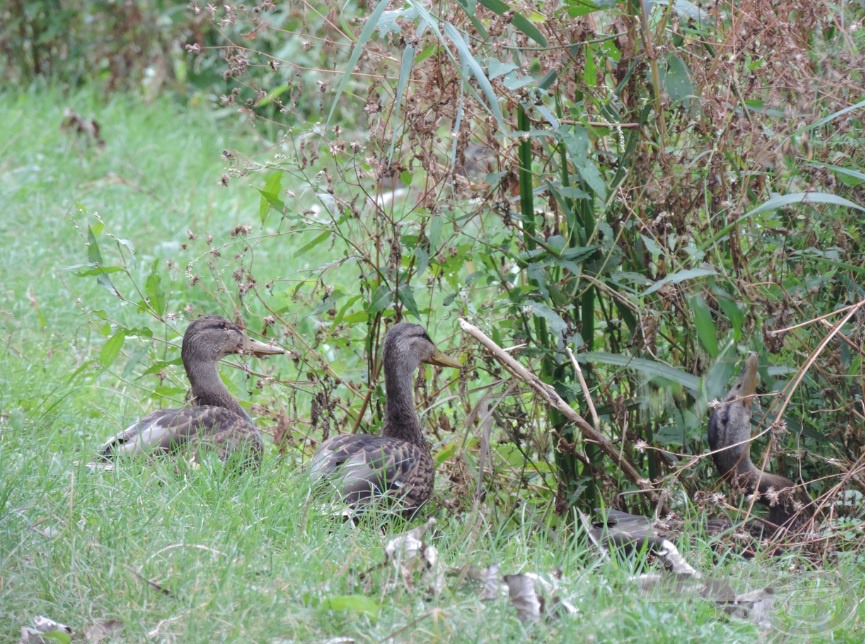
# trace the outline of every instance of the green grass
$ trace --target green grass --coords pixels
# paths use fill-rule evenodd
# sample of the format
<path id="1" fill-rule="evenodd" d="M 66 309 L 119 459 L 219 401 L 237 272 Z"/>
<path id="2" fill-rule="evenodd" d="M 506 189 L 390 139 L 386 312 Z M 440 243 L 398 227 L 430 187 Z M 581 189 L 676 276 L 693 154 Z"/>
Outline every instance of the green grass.
<path id="1" fill-rule="evenodd" d="M 562 593 L 578 608 L 576 616 L 523 625 L 506 601 L 481 602 L 477 587 L 449 577 L 443 594 L 431 598 L 420 584 L 408 588 L 383 562 L 385 542 L 408 525 L 396 521 L 380 531 L 373 520 L 356 528 L 327 516 L 310 497 L 298 463 L 270 450 L 260 473 L 229 474 L 210 461 L 197 469 L 129 461 L 113 472 L 91 472 L 82 465 L 103 439 L 140 413 L 169 402 L 152 395 L 152 380 L 141 380 L 117 366 L 103 371 L 97 363 L 106 336 L 96 311 L 136 328 L 147 325 L 148 316 L 89 279 L 76 278 L 63 268 L 87 261 L 83 228 L 94 219 L 77 211 L 97 212 L 109 231 L 136 247 L 129 273 L 142 284 L 155 258 L 181 285 L 184 266 L 169 266 L 190 229 L 228 244 L 233 226 L 257 222 L 259 198 L 240 181 L 221 188 L 222 149 L 255 149 L 258 144 L 233 115 L 183 109 L 167 101 L 147 105 L 118 96 L 103 104 L 87 93 L 67 97 L 45 90 L 0 95 L 4 126 L 0 133 L 0 198 L 5 207 L 0 223 L 2 285 L 0 289 L 0 533 L 0 640 L 11 640 L 40 613 L 70 625 L 79 633 L 96 620 L 120 619 L 125 640 L 322 640 L 340 635 L 365 640 L 587 640 L 670 641 L 684 639 L 752 642 L 760 630 L 747 622 L 725 618 L 708 602 L 676 596 L 645 600 L 628 576 L 652 568 L 644 561 L 604 561 L 567 528 L 548 529 L 526 509 L 504 519 L 480 506 L 475 512 L 451 513 L 436 505 L 437 528 L 425 538 L 437 547 L 447 567 L 500 565 L 504 573 L 563 571 Z M 807 564 L 789 554 L 784 559 L 754 563 L 724 557 L 717 570 L 729 578 L 746 578 L 753 589 Z M 844 584 L 831 585 L 824 612 L 848 616 L 852 599 L 863 595 L 861 563 L 841 559 L 827 568 L 839 571 Z M 106 145 L 103 150 L 74 145 L 59 129 L 66 105 L 101 122 Z M 303 267 L 285 267 L 289 237 L 257 246 L 257 274 L 285 275 Z M 680 543 L 691 564 L 712 571 L 715 555 L 700 539 Z M 231 297 L 215 289 L 213 306 L 202 293 L 194 300 L 198 312 L 231 311 Z M 861 641 L 862 607 L 836 631 L 838 640 Z M 235 391 L 246 400 L 255 392 L 238 370 L 227 374 Z M 274 368 L 283 377 L 298 377 L 294 367 L 271 360 L 255 369 Z M 137 344 L 124 345 L 124 364 L 134 360 Z M 803 616 L 789 632 L 809 635 Z M 281 392 L 269 390 L 262 400 L 276 404 Z M 818 601 L 818 591 L 808 586 L 800 596 Z M 184 299 L 169 292 L 169 312 Z M 786 605 L 778 611 L 777 624 L 793 609 Z M 328 609 L 342 598 L 346 610 Z"/>

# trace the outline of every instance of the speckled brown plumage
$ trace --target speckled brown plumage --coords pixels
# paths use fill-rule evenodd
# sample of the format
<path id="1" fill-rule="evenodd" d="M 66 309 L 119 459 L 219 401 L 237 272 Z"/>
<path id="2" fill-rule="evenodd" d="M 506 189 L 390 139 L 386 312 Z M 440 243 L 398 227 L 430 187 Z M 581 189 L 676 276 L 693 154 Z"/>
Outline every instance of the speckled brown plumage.
<path id="1" fill-rule="evenodd" d="M 191 387 L 190 407 L 161 410 L 149 414 L 107 441 L 97 454 L 106 459 L 118 454 L 143 454 L 166 453 L 181 449 L 197 453 L 200 448 L 213 450 L 223 461 L 235 453 L 247 454 L 247 463 L 258 465 L 263 451 L 263 442 L 257 429 L 247 414 L 222 383 L 216 366 L 219 359 L 231 353 L 249 353 L 260 356 L 283 353 L 282 349 L 250 339 L 242 329 L 223 317 L 211 315 L 192 321 L 184 335 L 181 356 Z"/>
<path id="2" fill-rule="evenodd" d="M 458 363 L 439 352 L 423 328 L 417 324 L 401 323 L 391 328 L 384 337 L 383 356 L 386 393 L 385 417 L 381 436 L 361 435 L 344 435 L 335 437 L 322 444 L 309 466 L 310 476 L 316 479 L 326 479 L 332 482 L 345 502 L 358 507 L 376 497 L 385 497 L 406 514 L 414 514 L 429 498 L 433 489 L 435 469 L 431 453 L 423 438 L 420 423 L 415 410 L 412 389 L 412 376 L 421 362 L 459 368 Z"/>

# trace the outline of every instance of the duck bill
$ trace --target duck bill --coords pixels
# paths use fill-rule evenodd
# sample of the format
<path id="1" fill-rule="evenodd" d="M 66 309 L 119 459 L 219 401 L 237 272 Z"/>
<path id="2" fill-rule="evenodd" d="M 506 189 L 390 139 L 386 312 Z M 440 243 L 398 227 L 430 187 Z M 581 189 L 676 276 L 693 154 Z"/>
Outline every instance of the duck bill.
<path id="1" fill-rule="evenodd" d="M 280 347 L 263 343 L 248 337 L 249 336 L 244 335 L 240 348 L 243 353 L 252 355 L 258 357 L 270 355 L 282 354 L 286 352 Z"/>
<path id="2" fill-rule="evenodd" d="M 734 383 L 728 395 L 728 399 L 748 399 L 756 393 L 758 370 L 758 359 L 757 354 L 752 352 L 748 357 L 740 375 Z"/>
<path id="3" fill-rule="evenodd" d="M 423 362 L 434 365 L 444 367 L 450 367 L 459 369 L 463 366 L 459 362 L 436 349 L 433 355 Z"/>

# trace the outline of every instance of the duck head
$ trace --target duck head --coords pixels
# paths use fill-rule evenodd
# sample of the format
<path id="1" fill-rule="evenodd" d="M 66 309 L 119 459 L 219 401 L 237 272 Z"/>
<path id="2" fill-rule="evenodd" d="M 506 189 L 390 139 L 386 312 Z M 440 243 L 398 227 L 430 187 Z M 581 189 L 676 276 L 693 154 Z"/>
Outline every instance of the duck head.
<path id="1" fill-rule="evenodd" d="M 285 353 L 282 348 L 266 344 L 250 338 L 242 328 L 224 317 L 215 315 L 207 315 L 193 321 L 188 327 L 184 335 L 181 354 L 184 365 L 194 362 L 206 361 L 214 363 L 226 355 L 238 353 L 249 354 L 259 357 Z"/>
<path id="2" fill-rule="evenodd" d="M 445 367 L 461 368 L 461 363 L 439 351 L 424 328 L 418 324 L 408 323 L 399 323 L 390 328 L 384 338 L 383 354 L 383 362 L 387 366 L 395 362 L 404 362 L 409 363 L 412 371 L 421 363 L 425 363 Z"/>

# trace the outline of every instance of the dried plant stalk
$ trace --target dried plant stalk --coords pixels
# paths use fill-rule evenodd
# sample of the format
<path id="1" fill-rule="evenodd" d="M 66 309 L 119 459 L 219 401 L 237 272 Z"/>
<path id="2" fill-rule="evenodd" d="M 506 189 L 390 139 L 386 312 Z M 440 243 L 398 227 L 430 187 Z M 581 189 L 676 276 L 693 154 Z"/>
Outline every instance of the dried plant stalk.
<path id="1" fill-rule="evenodd" d="M 641 489 L 650 493 L 650 499 L 655 500 L 657 496 L 650 482 L 642 476 L 623 454 L 618 452 L 612 444 L 558 395 L 554 389 L 520 364 L 479 329 L 463 319 L 459 319 L 460 326 L 463 331 L 474 338 L 492 352 L 497 361 L 514 376 L 526 383 L 548 403 L 579 428 L 584 438 L 597 444 L 603 452 L 607 454 L 629 479 Z"/>

